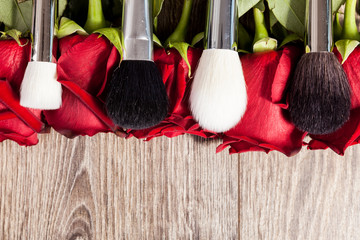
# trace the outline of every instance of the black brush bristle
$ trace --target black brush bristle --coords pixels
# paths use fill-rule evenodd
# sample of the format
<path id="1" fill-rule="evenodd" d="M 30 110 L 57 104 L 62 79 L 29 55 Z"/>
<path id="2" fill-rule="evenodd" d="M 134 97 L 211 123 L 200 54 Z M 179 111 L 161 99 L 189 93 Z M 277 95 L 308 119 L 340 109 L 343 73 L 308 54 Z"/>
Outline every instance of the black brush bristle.
<path id="1" fill-rule="evenodd" d="M 293 80 L 289 94 L 289 109 L 291 118 L 296 127 L 312 134 L 328 134 L 333 132 L 340 128 L 348 119 L 350 114 L 351 100 L 351 91 L 347 77 L 340 63 L 332 52 L 314 52 L 304 54 L 300 60 L 295 71 Z"/>
<path id="2" fill-rule="evenodd" d="M 168 110 L 168 98 L 164 84 L 160 73 L 155 63 L 151 61 L 129 60 L 124 60 L 114 72 L 110 82 L 109 91 L 106 102 L 107 111 L 110 118 L 118 125 L 125 128 L 136 129 L 144 129 L 155 125 L 161 122 L 166 117 Z"/>

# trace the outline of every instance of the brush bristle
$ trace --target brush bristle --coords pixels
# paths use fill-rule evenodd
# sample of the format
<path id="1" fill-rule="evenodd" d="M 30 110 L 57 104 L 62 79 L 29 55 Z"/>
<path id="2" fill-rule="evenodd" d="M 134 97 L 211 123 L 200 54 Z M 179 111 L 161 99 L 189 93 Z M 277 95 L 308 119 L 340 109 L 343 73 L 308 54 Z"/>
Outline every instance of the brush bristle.
<path id="1" fill-rule="evenodd" d="M 27 67 L 25 73 L 21 86 L 20 93 L 20 105 L 30 108 L 37 109 L 47 110 L 56 109 L 60 108 L 62 101 L 62 89 L 61 85 L 57 80 L 57 66 L 55 63 L 45 62 L 29 62 Z"/>
<path id="2" fill-rule="evenodd" d="M 351 93 L 349 83 L 346 75 L 341 65 L 333 53 L 329 52 L 314 52 L 303 55 L 299 62 L 295 71 L 294 77 L 289 95 L 289 109 L 291 118 L 296 127 L 312 134 L 328 134 L 333 132 L 340 128 L 348 119 L 350 114 L 351 98 Z"/>
<path id="3" fill-rule="evenodd" d="M 110 82 L 109 92 L 107 98 L 106 105 L 109 117 L 114 121 L 114 123 L 124 128 L 137 129 L 144 129 L 155 125 L 161 122 L 166 117 L 168 110 L 168 99 L 165 87 L 163 83 L 161 75 L 155 63 L 151 61 L 129 60 L 124 60 L 115 71 Z"/>
<path id="4" fill-rule="evenodd" d="M 194 77 L 190 98 L 190 105 L 193 116 L 198 121 L 200 126 L 211 131 L 218 132 L 224 132 L 235 126 L 241 119 L 246 110 L 247 100 L 246 86 L 243 74 L 241 63 L 237 52 L 231 50 L 221 49 L 208 49 L 203 51 L 199 64 Z"/>

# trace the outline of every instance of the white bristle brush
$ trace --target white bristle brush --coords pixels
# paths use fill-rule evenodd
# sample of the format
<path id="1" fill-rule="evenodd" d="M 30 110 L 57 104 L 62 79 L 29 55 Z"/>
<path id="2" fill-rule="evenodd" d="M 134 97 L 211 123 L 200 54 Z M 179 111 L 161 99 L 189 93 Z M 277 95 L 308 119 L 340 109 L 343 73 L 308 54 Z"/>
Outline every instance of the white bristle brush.
<path id="1" fill-rule="evenodd" d="M 200 59 L 193 81 L 190 97 L 190 107 L 193 115 L 201 127 L 216 132 L 224 132 L 235 126 L 241 119 L 246 110 L 247 100 L 246 86 L 243 74 L 242 67 L 236 48 L 236 41 L 237 37 L 236 32 L 238 19 L 236 9 L 236 0 L 209 0 L 208 7 L 207 24 L 205 34 L 205 48 Z"/>
<path id="2" fill-rule="evenodd" d="M 52 53 L 54 29 L 55 11 L 55 7 L 54 0 L 33 0 L 32 34 L 33 39 L 32 43 L 31 60 L 28 64 L 21 86 L 20 93 L 20 104 L 25 107 L 48 110 L 60 108 L 62 100 L 61 98 L 62 92 L 61 84 L 57 80 L 57 67 L 56 63 L 52 63 Z"/>

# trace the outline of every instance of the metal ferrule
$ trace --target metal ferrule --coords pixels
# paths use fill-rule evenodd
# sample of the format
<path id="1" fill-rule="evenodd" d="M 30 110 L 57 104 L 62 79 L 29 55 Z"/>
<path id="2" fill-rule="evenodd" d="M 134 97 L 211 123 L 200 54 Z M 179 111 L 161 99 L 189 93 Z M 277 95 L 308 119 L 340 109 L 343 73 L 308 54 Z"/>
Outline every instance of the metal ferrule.
<path id="1" fill-rule="evenodd" d="M 211 49 L 213 48 L 218 49 L 231 49 L 236 50 L 237 29 L 237 25 L 238 21 L 237 14 L 236 0 L 209 0 L 208 2 L 206 27 L 205 34 L 205 49 Z"/>
<path id="2" fill-rule="evenodd" d="M 153 57 L 153 40 L 152 35 L 153 33 L 151 17 L 152 11 L 152 1 L 148 0 L 123 0 L 123 17 L 122 22 L 123 27 L 124 45 L 125 51 L 123 60 L 148 60 L 152 61 Z"/>
<path id="3" fill-rule="evenodd" d="M 311 52 L 331 51 L 331 48 L 333 44 L 332 33 L 332 0 L 308 0 L 307 5 L 307 25 L 306 23 L 307 29 L 307 44 L 310 48 Z"/>
<path id="4" fill-rule="evenodd" d="M 32 30 L 32 46 L 31 61 L 51 62 L 52 60 L 53 37 L 54 33 L 55 9 L 55 0 L 33 0 Z"/>

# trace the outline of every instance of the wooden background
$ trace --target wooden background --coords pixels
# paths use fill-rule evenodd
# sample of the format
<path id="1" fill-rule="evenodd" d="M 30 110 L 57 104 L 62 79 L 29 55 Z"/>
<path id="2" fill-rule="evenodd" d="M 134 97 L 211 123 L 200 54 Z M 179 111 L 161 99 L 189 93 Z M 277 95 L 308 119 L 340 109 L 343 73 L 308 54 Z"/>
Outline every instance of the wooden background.
<path id="1" fill-rule="evenodd" d="M 163 137 L 147 142 L 135 139 L 124 140 L 111 134 L 100 134 L 93 137 L 80 137 L 70 140 L 56 133 L 40 136 L 40 142 L 37 146 L 26 148 L 9 141 L 0 144 L 0 239 L 136 239 L 327 239 L 360 239 L 360 166 L 357 158 L 360 154 L 360 147 L 351 147 L 343 158 L 330 151 L 303 151 L 295 157 L 287 158 L 279 153 L 251 153 L 229 156 L 227 151 L 215 155 L 218 140 L 204 140 L 190 136 L 182 136 L 172 139 Z"/>
<path id="2" fill-rule="evenodd" d="M 78 137 L 71 140 L 53 132 L 48 135 L 41 135 L 38 146 L 26 148 L 9 141 L 0 143 L 0 240 L 29 239 L 67 239 L 72 240 L 95 239 L 99 240 L 126 239 L 242 239 L 250 240 L 263 239 L 297 239 L 334 240 L 360 239 L 360 165 L 356 157 L 360 155 L 360 145 L 348 149 L 344 158 L 329 151 L 303 151 L 295 157 L 288 158 L 279 153 L 249 153 L 229 156 L 227 151 L 215 155 L 215 148 L 221 142 L 217 140 L 205 140 L 190 136 L 181 136 L 173 139 L 159 138 L 146 142 L 135 139 L 124 140 L 111 134 L 99 134 L 93 137 Z M 164 10 L 159 17 L 159 36 L 165 38 L 170 33 L 180 16 L 181 0 L 165 0 Z M 204 17 L 203 7 L 206 0 L 196 0 L 191 20 L 200 24 L 192 24 L 189 38 L 203 28 L 201 21 Z"/>

